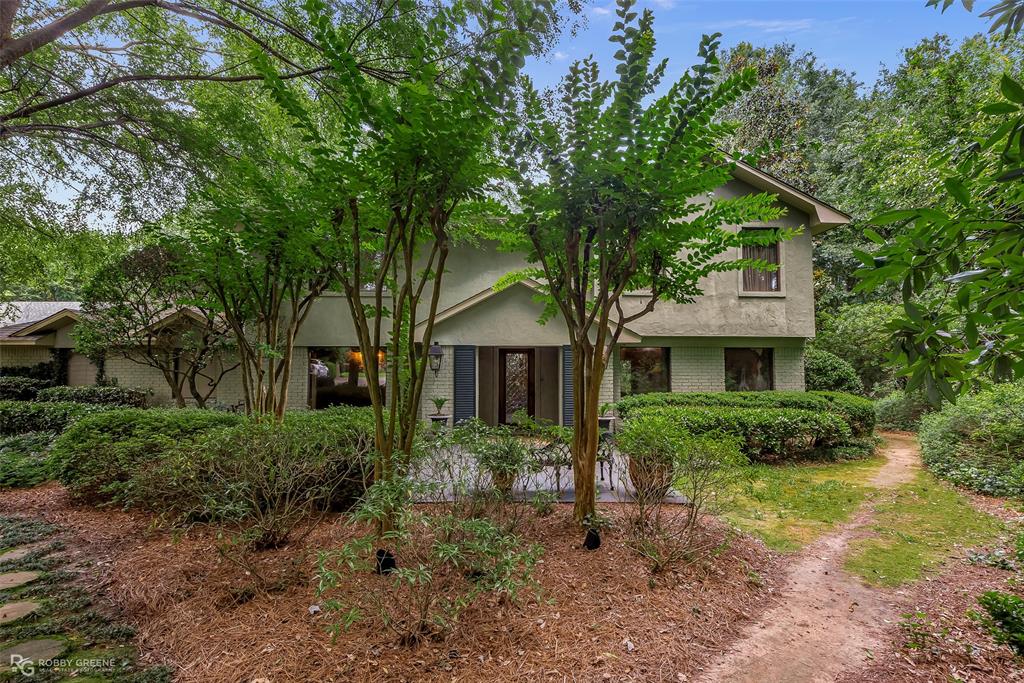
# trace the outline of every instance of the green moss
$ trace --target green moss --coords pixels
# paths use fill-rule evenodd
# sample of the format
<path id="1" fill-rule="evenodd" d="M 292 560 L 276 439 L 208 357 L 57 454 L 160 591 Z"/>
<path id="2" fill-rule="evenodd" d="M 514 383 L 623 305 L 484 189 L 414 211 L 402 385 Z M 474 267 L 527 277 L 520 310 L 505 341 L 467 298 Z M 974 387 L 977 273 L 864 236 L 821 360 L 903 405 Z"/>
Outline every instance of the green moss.
<path id="1" fill-rule="evenodd" d="M 851 543 L 845 565 L 846 569 L 877 585 L 895 586 L 916 580 L 924 573 L 939 565 L 960 548 L 980 545 L 994 538 L 1004 528 L 998 520 L 973 508 L 961 494 L 923 470 L 912 482 L 883 493 L 876 505 L 871 537 L 856 540 Z"/>
<path id="2" fill-rule="evenodd" d="M 755 465 L 748 468 L 746 478 L 735 492 L 735 505 L 725 516 L 740 529 L 759 536 L 771 548 L 783 551 L 797 550 L 838 524 L 846 521 L 873 490 L 867 483 L 884 462 L 883 458 L 874 457 L 858 461 L 808 465 Z"/>

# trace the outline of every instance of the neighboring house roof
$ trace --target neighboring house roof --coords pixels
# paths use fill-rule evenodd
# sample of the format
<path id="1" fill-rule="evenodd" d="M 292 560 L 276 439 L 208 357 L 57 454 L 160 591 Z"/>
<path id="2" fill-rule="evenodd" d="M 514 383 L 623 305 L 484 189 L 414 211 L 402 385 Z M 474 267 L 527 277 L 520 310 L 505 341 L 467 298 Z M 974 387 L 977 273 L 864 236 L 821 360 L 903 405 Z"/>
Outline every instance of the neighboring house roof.
<path id="1" fill-rule="evenodd" d="M 763 191 L 774 193 L 784 202 L 807 213 L 812 235 L 818 235 L 828 230 L 848 223 L 852 220 L 851 216 L 767 172 L 738 160 L 734 172 L 734 177 Z"/>
<path id="2" fill-rule="evenodd" d="M 11 334 L 12 337 L 24 337 L 36 334 L 50 332 L 59 327 L 62 327 L 67 324 L 77 322 L 81 316 L 77 309 L 63 308 L 40 320 L 26 324 L 23 328 Z"/>
<path id="3" fill-rule="evenodd" d="M 15 324 L 36 322 L 45 319 L 62 310 L 78 311 L 81 307 L 80 302 L 72 301 L 14 301 L 10 303 L 10 308 L 13 312 L 13 316 L 0 316 L 0 326 L 7 326 Z"/>

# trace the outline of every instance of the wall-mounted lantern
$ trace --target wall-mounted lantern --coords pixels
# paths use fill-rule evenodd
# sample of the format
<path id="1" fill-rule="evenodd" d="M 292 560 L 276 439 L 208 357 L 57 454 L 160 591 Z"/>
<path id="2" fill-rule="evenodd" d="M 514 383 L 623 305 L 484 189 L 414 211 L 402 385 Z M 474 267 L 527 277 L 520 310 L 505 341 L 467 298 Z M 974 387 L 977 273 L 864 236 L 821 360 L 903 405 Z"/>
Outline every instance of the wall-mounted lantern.
<path id="1" fill-rule="evenodd" d="M 436 377 L 441 369 L 444 353 L 440 345 L 439 346 L 435 340 L 430 346 L 428 350 L 428 363 L 430 368 Z"/>

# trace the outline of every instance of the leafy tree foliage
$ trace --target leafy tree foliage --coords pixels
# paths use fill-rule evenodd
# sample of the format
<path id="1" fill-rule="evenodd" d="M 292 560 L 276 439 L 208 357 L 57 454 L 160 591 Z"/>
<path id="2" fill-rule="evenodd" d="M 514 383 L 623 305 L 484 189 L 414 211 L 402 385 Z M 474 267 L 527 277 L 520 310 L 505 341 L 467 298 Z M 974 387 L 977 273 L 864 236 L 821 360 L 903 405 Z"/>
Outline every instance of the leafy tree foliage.
<path id="1" fill-rule="evenodd" d="M 225 374 L 237 367 L 226 359 L 230 337 L 229 331 L 214 307 L 205 301 L 201 285 L 184 271 L 182 256 L 166 244 L 151 244 L 132 251 L 101 269 L 85 288 L 82 306 L 82 318 L 74 329 L 76 350 L 98 361 L 117 356 L 159 371 L 166 381 L 177 407 L 185 406 L 187 391 L 198 407 L 204 407 Z"/>
<path id="2" fill-rule="evenodd" d="M 727 200 L 709 199 L 710 193 L 729 179 L 731 163 L 718 146 L 736 127 L 714 121 L 716 115 L 754 85 L 754 70 L 743 70 L 715 83 L 719 68 L 717 36 L 705 36 L 698 49 L 701 60 L 662 96 L 647 101 L 664 76 L 667 62 L 654 64 L 653 14 L 633 12 L 633 0 L 619 0 L 612 40 L 622 47 L 615 55 L 617 80 L 601 81 L 593 58 L 575 63 L 560 86 L 559 97 L 550 107 L 524 78 L 523 129 L 511 154 L 523 162 L 517 179 L 519 212 L 509 218 L 513 230 L 503 236 L 510 248 L 521 249 L 533 266 L 503 279 L 498 288 L 529 278 L 539 283 L 545 302 L 543 321 L 559 315 L 567 326 L 573 357 L 575 518 L 581 522 L 594 512 L 600 381 L 624 327 L 651 311 L 659 300 L 688 302 L 701 293 L 700 279 L 710 273 L 744 267 L 751 263 L 717 258 L 743 243 L 764 243 L 791 236 L 785 231 L 730 231 L 722 227 L 777 218 L 781 212 L 768 195 L 751 195 Z M 626 291 L 645 295 L 624 298 Z"/>

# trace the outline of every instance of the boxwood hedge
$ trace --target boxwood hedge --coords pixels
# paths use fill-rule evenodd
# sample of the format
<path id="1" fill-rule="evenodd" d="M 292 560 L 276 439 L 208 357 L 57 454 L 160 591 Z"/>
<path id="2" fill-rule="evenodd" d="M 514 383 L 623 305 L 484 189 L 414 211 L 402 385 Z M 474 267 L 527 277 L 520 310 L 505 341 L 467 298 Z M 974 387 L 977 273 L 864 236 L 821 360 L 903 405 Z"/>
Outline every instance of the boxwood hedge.
<path id="1" fill-rule="evenodd" d="M 45 380 L 16 376 L 5 376 L 0 378 L 0 400 L 21 400 L 26 401 L 35 399 L 39 391 L 51 386 L 51 382 Z"/>
<path id="2" fill-rule="evenodd" d="M 781 409 L 796 409 L 822 413 L 829 413 L 840 416 L 855 436 L 871 435 L 875 424 L 874 404 L 868 399 L 847 393 L 828 391 L 801 392 L 795 391 L 766 391 L 761 392 L 695 392 L 649 393 L 625 397 L 618 402 L 617 407 L 620 416 L 627 418 L 634 410 L 655 407 L 715 407 Z"/>
<path id="3" fill-rule="evenodd" d="M 120 408 L 89 416 L 77 422 L 57 439 L 51 451 L 58 477 L 67 487 L 73 498 L 89 502 L 124 501 L 125 489 L 138 468 L 149 462 L 160 458 L 177 448 L 185 447 L 198 435 L 210 429 L 238 424 L 244 418 L 232 413 L 194 409 L 154 409 Z M 66 404 L 41 403 L 42 406 Z"/>
<path id="4" fill-rule="evenodd" d="M 16 435 L 31 432 L 61 432 L 78 420 L 88 415 L 110 409 L 106 406 L 95 405 L 73 402 L 0 401 L 0 436 Z"/>
<path id="5" fill-rule="evenodd" d="M 146 396 L 144 392 L 138 390 L 115 386 L 57 386 L 40 390 L 35 399 L 39 401 L 71 401 L 83 403 L 129 407 L 146 407 Z"/>
<path id="6" fill-rule="evenodd" d="M 642 409 L 644 414 L 657 414 L 666 416 L 683 425 L 689 433 L 697 435 L 725 435 L 737 437 L 746 456 L 756 461 L 768 461 L 803 457 L 818 450 L 841 446 L 851 440 L 852 434 L 850 427 L 840 415 L 827 411 L 815 411 L 793 408 L 775 408 L 711 406 L 663 405 Z M 631 414 L 637 415 L 636 408 Z"/>

